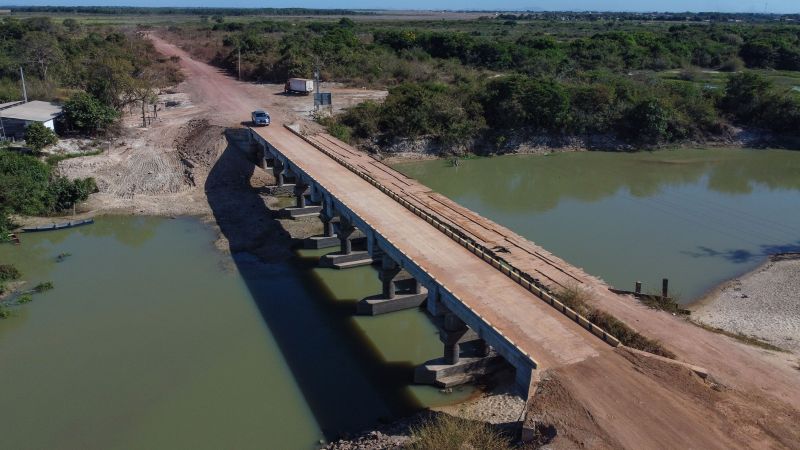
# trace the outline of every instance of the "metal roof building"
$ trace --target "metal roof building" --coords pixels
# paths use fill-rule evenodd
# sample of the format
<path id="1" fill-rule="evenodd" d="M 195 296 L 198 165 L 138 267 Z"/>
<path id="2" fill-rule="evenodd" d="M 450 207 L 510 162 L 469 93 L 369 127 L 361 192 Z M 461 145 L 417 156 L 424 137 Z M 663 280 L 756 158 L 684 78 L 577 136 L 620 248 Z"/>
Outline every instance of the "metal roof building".
<path id="1" fill-rule="evenodd" d="M 34 122 L 38 122 L 55 131 L 55 120 L 62 115 L 62 107 L 48 102 L 38 101 L 31 101 L 26 103 L 20 102 L 12 102 L 0 104 L 0 118 L 3 132 L 7 138 L 20 139 L 24 138 L 25 130 L 27 126 Z"/>

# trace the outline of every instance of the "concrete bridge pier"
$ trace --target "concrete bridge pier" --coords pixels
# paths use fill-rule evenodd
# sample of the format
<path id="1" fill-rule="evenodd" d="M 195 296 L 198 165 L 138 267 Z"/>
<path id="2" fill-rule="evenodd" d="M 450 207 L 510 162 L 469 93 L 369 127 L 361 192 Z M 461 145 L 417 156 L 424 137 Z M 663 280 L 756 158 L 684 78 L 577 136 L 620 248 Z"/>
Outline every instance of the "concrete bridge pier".
<path id="1" fill-rule="evenodd" d="M 478 336 L 476 332 L 468 327 L 464 321 L 451 312 L 446 312 L 434 320 L 440 328 L 440 336 L 444 349 L 443 356 L 429 361 L 415 369 L 414 378 L 415 383 L 424 384 L 430 384 L 440 387 L 447 388 L 475 381 L 479 377 L 497 371 L 506 365 L 505 360 L 495 352 L 489 344 Z"/>
<path id="2" fill-rule="evenodd" d="M 357 303 L 357 314 L 364 315 L 376 315 L 408 309 L 417 308 L 422 305 L 427 296 L 427 292 L 415 278 L 402 269 L 388 254 L 383 253 L 381 260 L 381 267 L 379 275 L 382 282 L 382 294 L 366 297 Z"/>
<path id="3" fill-rule="evenodd" d="M 274 158 L 267 148 L 265 143 L 257 143 L 258 147 L 256 154 L 257 162 L 260 168 L 266 171 L 274 166 Z"/>
<path id="4" fill-rule="evenodd" d="M 294 186 L 293 191 L 296 201 L 295 207 L 287 207 L 282 210 L 282 216 L 294 219 L 316 216 L 321 212 L 323 206 L 315 205 L 308 205 L 306 199 L 306 194 L 310 186 L 299 181 Z"/>
<path id="5" fill-rule="evenodd" d="M 319 217 L 323 225 L 323 235 L 312 236 L 304 240 L 304 248 L 311 249 L 319 249 L 336 247 L 340 245 L 340 241 L 335 230 L 335 224 L 336 218 L 331 216 L 326 211 L 326 209 L 323 205 Z"/>
<path id="6" fill-rule="evenodd" d="M 373 259 L 369 252 L 365 250 L 353 250 L 353 240 L 358 236 L 356 228 L 348 217 L 340 214 L 340 217 L 337 235 L 339 240 L 340 248 L 339 252 L 328 254 L 320 258 L 320 265 L 324 267 L 330 267 L 338 269 L 343 269 L 373 264 Z"/>

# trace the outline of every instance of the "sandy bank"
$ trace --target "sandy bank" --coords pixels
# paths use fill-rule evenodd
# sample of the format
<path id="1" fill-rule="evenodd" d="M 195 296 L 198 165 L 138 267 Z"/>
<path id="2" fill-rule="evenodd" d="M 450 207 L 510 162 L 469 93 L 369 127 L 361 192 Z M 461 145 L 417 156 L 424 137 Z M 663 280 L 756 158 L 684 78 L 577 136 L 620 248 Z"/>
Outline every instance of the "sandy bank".
<path id="1" fill-rule="evenodd" d="M 800 253 L 776 255 L 756 270 L 727 282 L 690 307 L 693 319 L 702 323 L 734 333 L 738 333 L 754 337 L 795 353 L 800 353 Z"/>

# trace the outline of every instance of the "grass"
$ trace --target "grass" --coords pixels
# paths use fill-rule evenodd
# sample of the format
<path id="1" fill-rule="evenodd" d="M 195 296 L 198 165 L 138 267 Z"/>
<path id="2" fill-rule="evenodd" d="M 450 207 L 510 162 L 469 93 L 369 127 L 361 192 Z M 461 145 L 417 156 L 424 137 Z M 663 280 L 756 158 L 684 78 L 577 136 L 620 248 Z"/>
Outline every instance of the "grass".
<path id="1" fill-rule="evenodd" d="M 787 350 L 769 343 L 765 341 L 743 333 L 738 333 L 729 331 L 696 321 L 691 321 L 695 324 L 708 331 L 724 335 L 730 337 L 746 344 L 773 351 L 782 352 L 787 353 Z"/>
<path id="2" fill-rule="evenodd" d="M 17 304 L 23 304 L 31 302 L 33 299 L 32 295 L 29 293 L 27 293 L 22 295 L 16 300 Z"/>
<path id="3" fill-rule="evenodd" d="M 56 166 L 60 162 L 64 160 L 86 156 L 93 156 L 98 155 L 103 153 L 103 150 L 96 150 L 77 153 L 65 154 L 53 155 L 47 156 L 45 160 L 48 165 L 52 166 Z"/>
<path id="4" fill-rule="evenodd" d="M 66 252 L 65 253 L 61 253 L 56 256 L 56 262 L 62 262 L 73 254 Z"/>
<path id="5" fill-rule="evenodd" d="M 412 430 L 412 443 L 406 447 L 415 450 L 447 450 L 480 449 L 503 450 L 512 448 L 510 439 L 486 423 L 470 421 L 444 414 L 440 414 Z"/>
<path id="6" fill-rule="evenodd" d="M 675 355 L 656 340 L 650 339 L 632 329 L 614 316 L 588 305 L 585 293 L 576 286 L 561 290 L 556 295 L 560 301 L 573 310 L 618 339 L 623 345 L 657 355 L 674 359 Z"/>
<path id="7" fill-rule="evenodd" d="M 638 300 L 645 305 L 651 308 L 666 311 L 672 313 L 683 315 L 689 315 L 690 311 L 681 307 L 680 303 L 678 301 L 680 295 L 675 294 L 671 297 L 662 297 L 660 293 L 651 293 L 645 296 L 638 297 Z"/>
<path id="8" fill-rule="evenodd" d="M 49 282 L 40 283 L 35 286 L 35 287 L 31 290 L 36 293 L 40 293 L 48 291 L 53 289 L 54 287 L 53 283 L 48 281 Z"/>
<path id="9" fill-rule="evenodd" d="M 5 319 L 9 317 L 10 317 L 10 312 L 7 308 L 0 304 L 0 319 Z"/>

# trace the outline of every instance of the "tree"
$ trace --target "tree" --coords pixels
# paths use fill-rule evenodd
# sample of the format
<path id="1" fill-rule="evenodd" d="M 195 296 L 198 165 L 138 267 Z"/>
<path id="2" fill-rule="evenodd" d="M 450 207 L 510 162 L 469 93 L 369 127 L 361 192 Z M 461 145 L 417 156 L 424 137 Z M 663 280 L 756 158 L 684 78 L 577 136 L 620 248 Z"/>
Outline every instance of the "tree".
<path id="1" fill-rule="evenodd" d="M 110 107 L 104 104 L 96 98 L 85 92 L 78 92 L 71 97 L 64 105 L 64 112 L 68 121 L 73 127 L 82 132 L 91 134 L 100 129 L 103 129 L 114 122 L 118 116 L 117 111 Z"/>
<path id="2" fill-rule="evenodd" d="M 729 77 L 724 96 L 720 102 L 721 108 L 739 121 L 745 123 L 751 123 L 757 121 L 765 105 L 764 101 L 772 89 L 772 83 L 761 75 L 753 72 L 743 72 Z"/>
<path id="3" fill-rule="evenodd" d="M 666 107 L 658 99 L 652 98 L 641 101 L 637 104 L 626 113 L 624 117 L 624 127 L 631 137 L 642 142 L 654 144 L 668 138 L 669 113 Z"/>
<path id="4" fill-rule="evenodd" d="M 31 150 L 38 151 L 50 145 L 57 143 L 58 139 L 55 133 L 41 123 L 37 122 L 34 122 L 28 126 L 26 130 L 25 137 L 26 144 Z"/>
<path id="5" fill-rule="evenodd" d="M 64 61 L 64 56 L 56 39 L 51 35 L 39 31 L 27 33 L 23 39 L 27 48 L 26 55 L 27 60 L 36 67 L 40 79 L 46 80 L 50 67 Z"/>

